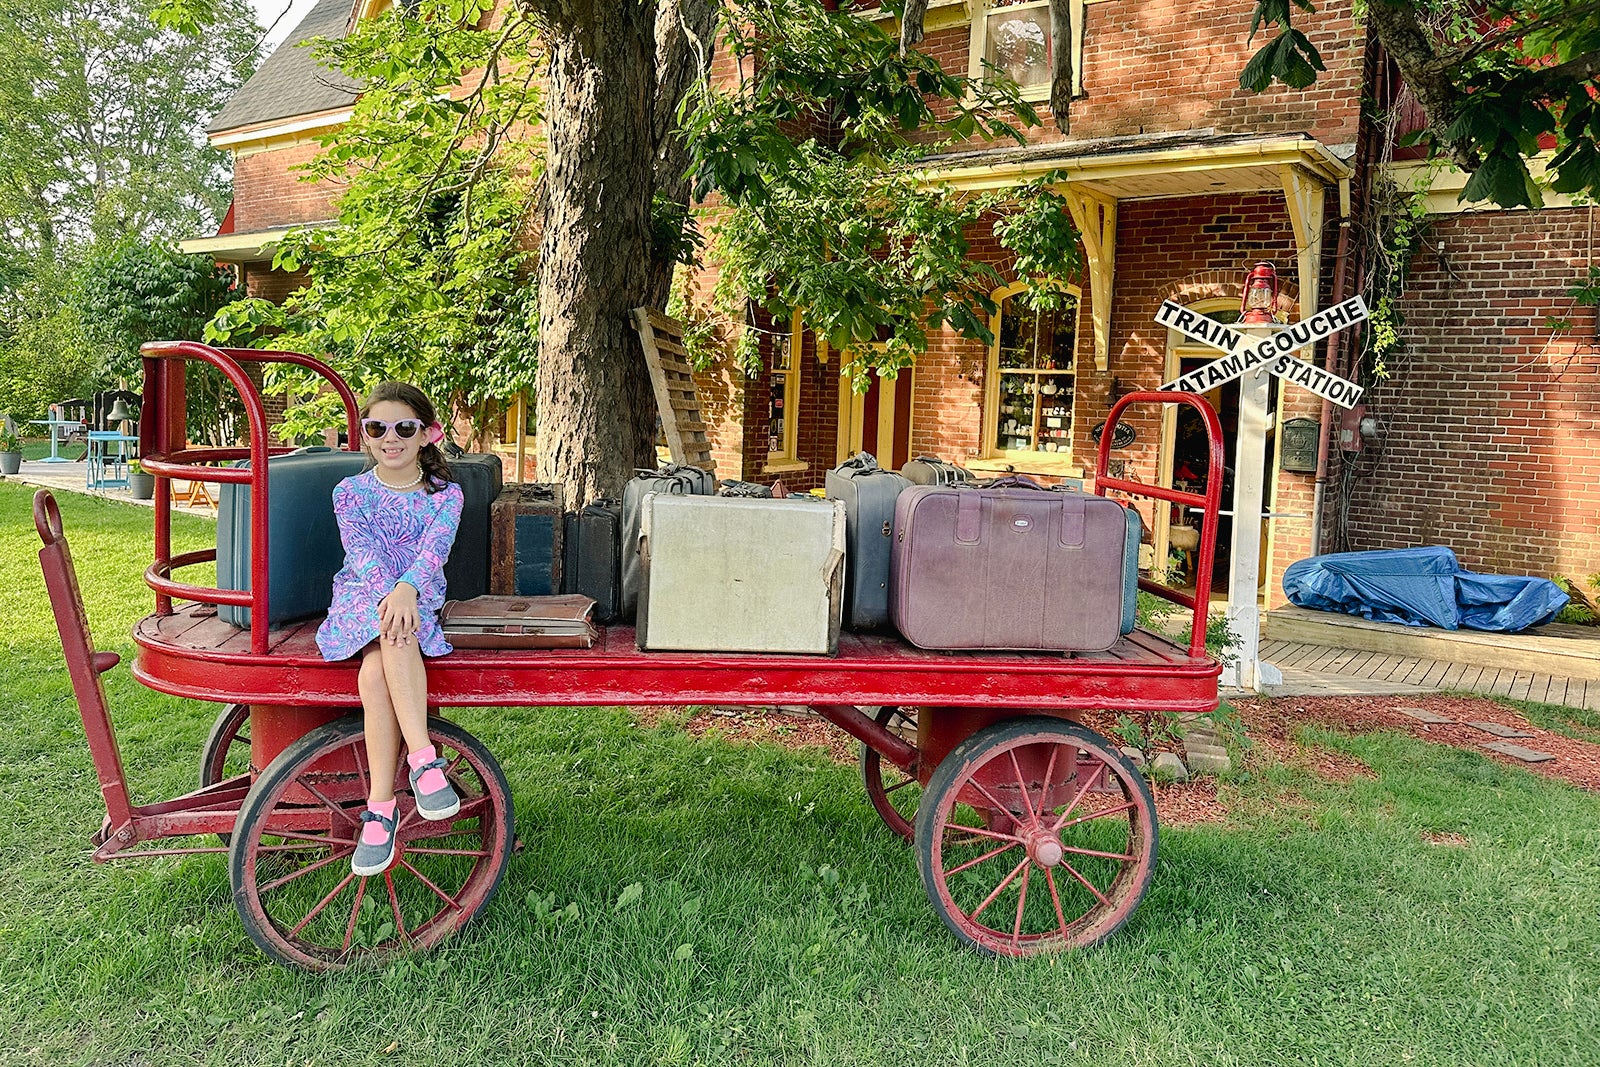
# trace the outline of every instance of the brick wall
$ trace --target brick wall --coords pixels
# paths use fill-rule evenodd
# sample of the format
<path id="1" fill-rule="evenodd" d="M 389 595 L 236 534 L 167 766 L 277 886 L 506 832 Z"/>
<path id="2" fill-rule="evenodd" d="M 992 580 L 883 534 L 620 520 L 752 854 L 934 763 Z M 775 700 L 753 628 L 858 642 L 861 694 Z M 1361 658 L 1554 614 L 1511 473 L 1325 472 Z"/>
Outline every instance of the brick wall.
<path id="1" fill-rule="evenodd" d="M 1264 34 L 1247 44 L 1251 14 L 1250 7 L 1196 0 L 1157 3 L 1111 0 L 1086 6 L 1083 69 L 1084 97 L 1072 103 L 1070 136 L 1075 139 L 1107 137 L 1212 128 L 1220 133 L 1310 133 L 1329 145 L 1354 142 L 1358 123 L 1364 34 L 1353 18 L 1351 0 L 1319 4 L 1315 15 L 1297 11 L 1295 23 L 1319 50 L 1327 67 L 1312 87 L 1300 91 L 1277 85 L 1258 95 L 1239 88 L 1239 74 L 1256 50 L 1271 38 Z M 932 33 L 920 46 L 951 72 L 965 74 L 969 66 L 969 27 L 962 25 Z M 1027 132 L 1030 142 L 1061 139 L 1044 103 L 1038 104 L 1046 124 Z"/>
<path id="2" fill-rule="evenodd" d="M 1417 258 L 1401 307 L 1409 351 L 1392 361 L 1390 378 L 1368 392 L 1368 413 L 1379 419 L 1380 435 L 1356 461 L 1349 496 L 1349 547 L 1356 550 L 1431 544 L 1450 546 L 1468 569 L 1520 574 L 1587 574 L 1600 570 L 1600 363 L 1594 308 L 1576 308 L 1565 292 L 1587 274 L 1598 221 L 1592 208 L 1537 212 L 1484 212 L 1439 217 Z M 1547 316 L 1571 319 L 1572 329 L 1560 333 L 1545 326 Z"/>
<path id="3" fill-rule="evenodd" d="M 322 149 L 313 142 L 275 150 L 255 152 L 236 157 L 234 165 L 234 195 L 235 229 L 241 233 L 254 232 L 291 224 L 320 221 L 334 217 L 333 199 L 342 191 L 342 186 L 328 181 L 302 181 L 303 172 L 293 169 L 313 159 Z"/>

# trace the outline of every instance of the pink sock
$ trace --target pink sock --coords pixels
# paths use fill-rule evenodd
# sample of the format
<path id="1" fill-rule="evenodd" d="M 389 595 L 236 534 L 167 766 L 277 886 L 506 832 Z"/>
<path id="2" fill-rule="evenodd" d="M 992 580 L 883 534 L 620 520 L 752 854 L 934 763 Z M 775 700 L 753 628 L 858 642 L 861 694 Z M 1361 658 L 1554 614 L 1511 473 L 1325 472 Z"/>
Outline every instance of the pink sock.
<path id="1" fill-rule="evenodd" d="M 387 835 L 380 824 L 376 822 L 370 821 L 363 824 L 362 839 L 364 843 L 376 845 L 383 843 Z M 369 802 L 367 806 L 369 810 L 381 815 L 387 819 L 395 819 L 396 815 L 397 801 L 392 799 L 386 802 Z"/>
<path id="2" fill-rule="evenodd" d="M 424 793 L 431 793 L 439 791 L 447 785 L 447 781 L 442 771 L 436 767 L 426 771 L 418 778 L 417 787 Z M 436 748 L 431 745 L 423 749 L 409 754 L 406 762 L 412 770 L 435 759 L 436 755 Z"/>

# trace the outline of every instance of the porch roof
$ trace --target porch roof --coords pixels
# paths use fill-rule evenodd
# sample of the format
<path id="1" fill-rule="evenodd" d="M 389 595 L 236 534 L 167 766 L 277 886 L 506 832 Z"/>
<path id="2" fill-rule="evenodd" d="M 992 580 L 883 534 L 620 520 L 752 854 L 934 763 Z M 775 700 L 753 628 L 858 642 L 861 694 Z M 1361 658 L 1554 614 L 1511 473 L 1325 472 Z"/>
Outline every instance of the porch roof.
<path id="1" fill-rule="evenodd" d="M 208 255 L 221 262 L 236 263 L 252 263 L 271 262 L 275 247 L 291 230 L 328 225 L 326 220 L 240 233 L 226 233 L 179 241 L 179 248 L 183 253 Z"/>
<path id="2" fill-rule="evenodd" d="M 1260 136 L 1217 133 L 1209 129 L 1173 133 L 1057 142 L 1019 147 L 943 153 L 927 157 L 918 164 L 919 173 L 930 183 L 945 183 L 967 189 L 997 189 L 1037 178 L 1054 170 L 1062 171 L 1072 187 L 1097 193 L 1112 201 L 1284 190 L 1283 167 L 1290 166 L 1329 185 L 1348 178 L 1354 172 L 1348 161 L 1352 146 L 1331 147 L 1306 134 Z"/>

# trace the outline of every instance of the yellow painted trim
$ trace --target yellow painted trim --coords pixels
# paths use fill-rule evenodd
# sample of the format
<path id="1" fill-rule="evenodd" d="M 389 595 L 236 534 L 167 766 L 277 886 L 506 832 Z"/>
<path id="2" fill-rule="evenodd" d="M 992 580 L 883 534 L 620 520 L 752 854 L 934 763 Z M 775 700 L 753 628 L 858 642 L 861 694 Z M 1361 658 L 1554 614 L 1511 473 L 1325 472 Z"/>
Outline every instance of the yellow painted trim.
<path id="1" fill-rule="evenodd" d="M 1065 189 L 1065 198 L 1085 249 L 1091 284 L 1091 313 L 1096 369 L 1103 372 L 1109 369 L 1112 299 L 1115 271 L 1116 201 L 1085 190 L 1079 190 L 1069 185 Z"/>
<path id="2" fill-rule="evenodd" d="M 272 258 L 271 247 L 277 244 L 294 229 L 300 229 L 312 224 L 301 224 L 293 227 L 285 227 L 245 234 L 226 234 L 195 238 L 179 241 L 178 246 L 180 251 L 186 254 L 203 254 L 228 262 L 255 262 L 266 261 Z"/>
<path id="3" fill-rule="evenodd" d="M 343 125 L 353 115 L 353 106 L 276 121 L 271 123 L 233 129 L 209 135 L 211 147 L 233 150 L 236 157 L 305 143 L 316 140 L 330 129 Z"/>
<path id="4" fill-rule="evenodd" d="M 800 312 L 796 310 L 792 313 L 789 332 L 790 356 L 789 369 L 785 372 L 785 431 L 781 451 L 768 453 L 765 469 L 770 470 L 782 469 L 783 465 L 800 462 L 797 451 L 800 402 L 799 398 L 802 369 L 803 325 Z M 769 368 L 769 376 L 774 368 Z"/>
<path id="5" fill-rule="evenodd" d="M 1056 170 L 1062 173 L 1069 184 L 1164 174 L 1197 173 L 1234 168 L 1284 164 L 1297 165 L 1330 184 L 1353 175 L 1353 169 L 1319 142 L 1296 139 L 1237 145 L 1195 146 L 1134 152 L 1033 159 L 1007 163 L 975 163 L 971 166 L 930 168 L 917 173 L 920 182 L 966 190 L 1000 189 L 1035 179 Z"/>
<path id="6" fill-rule="evenodd" d="M 355 21 L 371 20 L 376 18 L 393 8 L 393 0 L 362 0 L 356 10 Z"/>
<path id="7" fill-rule="evenodd" d="M 1454 165 L 1438 161 L 1414 160 L 1391 163 L 1386 169 L 1387 176 L 1403 189 L 1413 190 L 1423 194 L 1425 208 L 1429 214 L 1442 215 L 1486 211 L 1531 210 L 1526 208 L 1505 208 L 1486 202 L 1463 204 L 1457 198 L 1471 177 Z M 1553 192 L 1549 187 L 1548 162 L 1556 155 L 1552 149 L 1528 160 L 1529 172 L 1541 191 L 1545 208 L 1564 208 L 1582 206 L 1572 195 Z"/>

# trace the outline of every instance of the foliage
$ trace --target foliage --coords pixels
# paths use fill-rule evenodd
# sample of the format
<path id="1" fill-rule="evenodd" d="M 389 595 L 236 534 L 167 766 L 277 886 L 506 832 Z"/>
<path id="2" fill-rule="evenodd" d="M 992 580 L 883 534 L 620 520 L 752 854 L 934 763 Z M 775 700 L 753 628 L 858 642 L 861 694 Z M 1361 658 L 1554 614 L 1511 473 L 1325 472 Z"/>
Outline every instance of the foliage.
<path id="1" fill-rule="evenodd" d="M 1425 242 L 1431 223 L 1422 195 L 1401 189 L 1391 181 L 1381 180 L 1374 187 L 1370 214 L 1376 231 L 1370 239 L 1365 297 L 1371 315 L 1362 336 L 1361 383 L 1369 387 L 1390 377 L 1394 361 L 1405 352 L 1404 317 L 1400 309 L 1412 259 Z"/>
<path id="2" fill-rule="evenodd" d="M 233 296 L 234 280 L 232 273 L 205 255 L 184 255 L 165 243 L 128 240 L 112 248 L 107 255 L 92 258 L 82 267 L 79 305 L 86 330 L 110 352 L 109 372 L 116 377 L 138 380 L 140 344 L 154 340 L 201 340 L 206 322 Z"/>
<path id="3" fill-rule="evenodd" d="M 949 190 L 917 173 L 917 162 L 940 149 L 974 137 L 1023 139 L 1020 127 L 1038 124 L 1037 115 L 1003 74 L 977 80 L 949 75 L 932 57 L 913 51 L 901 56 L 897 41 L 871 22 L 811 0 L 778 5 L 740 4 L 727 20 L 727 46 L 740 62 L 741 79 L 730 91 L 703 84 L 684 106 L 697 197 L 718 191 L 731 209 L 713 228 L 712 249 L 721 270 L 712 305 L 723 322 L 742 323 L 749 303 L 784 322 L 796 308 L 834 349 L 848 353 L 847 367 L 864 390 L 869 369 L 893 375 L 928 347 L 927 330 L 949 325 L 964 336 L 992 341 L 988 322 L 995 309 L 989 294 L 1006 280 L 994 267 L 968 256 L 972 232 L 987 219 L 998 218 L 993 230 L 1042 303 L 1078 270 L 1077 232 L 1049 177 L 1004 193 L 969 195 Z M 750 370 L 758 363 L 756 333 L 742 332 L 738 360 Z M 821 128 L 827 137 L 795 135 Z"/>
<path id="4" fill-rule="evenodd" d="M 159 28 L 150 21 L 154 0 L 8 0 L 0 11 L 0 171 L 0 264 L 17 255 L 53 261 L 92 241 L 115 241 L 131 236 L 188 236 L 219 218 L 228 198 L 228 157 L 195 136 L 255 66 L 258 29 L 249 5 L 241 0 L 213 2 L 202 40 Z"/>
<path id="5" fill-rule="evenodd" d="M 1151 711 L 1135 716 L 1124 714 L 1118 717 L 1111 732 L 1126 745 L 1137 749 L 1149 756 L 1165 751 L 1175 751 L 1181 743 L 1183 734 L 1180 718 L 1176 713 L 1168 711 Z"/>
<path id="6" fill-rule="evenodd" d="M 325 357 L 359 392 L 383 379 L 417 383 L 442 407 L 470 414 L 481 429 L 496 412 L 499 400 L 531 388 L 536 366 L 532 254 L 524 239 L 540 164 L 526 126 L 538 121 L 533 25 L 513 8 L 499 25 L 491 21 L 489 0 L 424 0 L 412 13 L 402 6 L 361 26 L 346 39 L 321 45 L 319 56 L 365 86 L 350 121 L 323 140 L 323 153 L 305 168 L 304 180 L 345 181 L 335 224 L 293 232 L 278 248 L 273 265 L 285 271 L 306 270 L 308 281 L 280 306 L 261 299 L 242 299 L 222 309 L 207 328 L 207 339 L 305 352 Z M 311 434 L 335 417 L 332 399 L 319 393 L 316 378 L 292 368 L 272 367 L 267 383 L 290 398 L 287 434 Z"/>
<path id="7" fill-rule="evenodd" d="M 20 436 L 8 426 L 0 425 L 0 452 L 20 452 L 22 448 L 22 442 Z"/>
<path id="8" fill-rule="evenodd" d="M 1555 192 L 1600 194 L 1600 105 L 1593 87 L 1600 70 L 1600 23 L 1593 0 L 1509 0 L 1488 6 L 1468 0 L 1378 0 L 1365 6 L 1366 20 L 1427 112 L 1429 125 L 1417 138 L 1435 155 L 1444 155 L 1472 174 L 1459 197 L 1464 202 L 1490 201 L 1503 207 L 1540 206 L 1543 197 L 1528 168 L 1527 159 L 1539 153 L 1541 137 L 1554 137 L 1557 149 L 1547 166 Z M 1242 87 L 1259 93 L 1275 81 L 1300 89 L 1310 85 L 1323 66 L 1315 48 L 1293 22 L 1293 9 L 1316 11 L 1310 0 L 1255 0 L 1251 39 L 1264 27 L 1279 26 L 1279 33 L 1250 60 L 1241 76 Z"/>
<path id="9" fill-rule="evenodd" d="M 24 285 L 7 293 L 0 291 L 0 410 L 19 420 L 42 417 L 50 404 L 90 392 L 103 375 L 104 354 L 86 332 L 77 308 L 77 283 L 73 276 L 48 263 L 40 263 Z"/>

